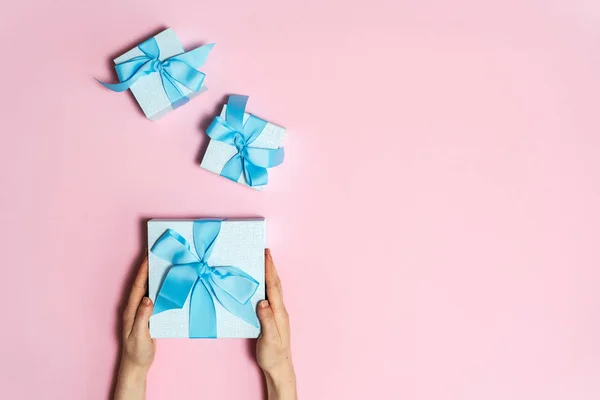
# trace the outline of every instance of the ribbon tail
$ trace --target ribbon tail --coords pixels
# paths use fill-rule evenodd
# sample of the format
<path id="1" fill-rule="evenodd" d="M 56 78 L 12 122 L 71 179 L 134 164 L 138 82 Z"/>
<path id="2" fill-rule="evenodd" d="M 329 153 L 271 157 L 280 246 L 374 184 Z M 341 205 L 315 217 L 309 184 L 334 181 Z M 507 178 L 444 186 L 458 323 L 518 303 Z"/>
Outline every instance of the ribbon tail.
<path id="1" fill-rule="evenodd" d="M 122 92 L 127 90 L 136 83 L 136 81 L 142 77 L 152 73 L 149 67 L 150 63 L 149 59 L 145 57 L 137 57 L 115 66 L 120 81 L 122 82 L 112 84 L 101 81 L 97 79 L 96 80 L 110 90 L 117 92 Z"/>
<path id="2" fill-rule="evenodd" d="M 226 163 L 221 172 L 221 175 L 233 181 L 237 182 L 239 179 L 243 171 L 243 162 L 239 153 L 236 154 Z"/>
<path id="3" fill-rule="evenodd" d="M 172 309 L 181 309 L 184 305 L 191 290 L 197 280 L 197 275 L 195 269 L 187 264 L 182 266 L 175 266 L 170 268 L 161 286 L 156 298 L 153 311 L 153 315 Z"/>
<path id="4" fill-rule="evenodd" d="M 217 323 L 216 312 L 213 299 L 203 279 L 200 279 L 193 288 L 190 304 L 189 327 L 189 338 L 217 338 Z"/>
<path id="5" fill-rule="evenodd" d="M 267 185 L 268 181 L 268 173 L 266 168 L 258 166 L 253 164 L 244 158 L 243 162 L 244 164 L 243 168 L 247 184 L 252 187 L 255 186 L 262 186 Z"/>
<path id="6" fill-rule="evenodd" d="M 240 303 L 232 296 L 224 290 L 218 285 L 214 283 L 212 276 L 208 278 L 208 282 L 211 289 L 216 298 L 222 306 L 230 312 L 251 325 L 258 328 L 259 324 L 255 309 L 252 302 L 248 301 L 245 303 Z"/>
<path id="7" fill-rule="evenodd" d="M 112 84 L 101 81 L 96 78 L 95 78 L 97 82 L 98 82 L 108 89 L 115 92 L 122 92 L 127 90 L 136 82 L 130 82 L 126 81 L 126 82 Z"/>
<path id="8" fill-rule="evenodd" d="M 226 119 L 229 125 L 231 125 L 235 130 L 239 132 L 243 132 L 243 119 L 248 99 L 248 96 L 236 95 L 231 95 L 228 100 L 226 111 Z"/>
<path id="9" fill-rule="evenodd" d="M 96 80 L 109 90 L 116 92 L 123 92 L 131 88 L 136 82 L 140 77 L 147 75 L 145 71 L 140 70 L 133 76 L 129 79 L 123 82 L 117 83 L 112 83 L 114 84 L 104 82 L 97 79 Z"/>

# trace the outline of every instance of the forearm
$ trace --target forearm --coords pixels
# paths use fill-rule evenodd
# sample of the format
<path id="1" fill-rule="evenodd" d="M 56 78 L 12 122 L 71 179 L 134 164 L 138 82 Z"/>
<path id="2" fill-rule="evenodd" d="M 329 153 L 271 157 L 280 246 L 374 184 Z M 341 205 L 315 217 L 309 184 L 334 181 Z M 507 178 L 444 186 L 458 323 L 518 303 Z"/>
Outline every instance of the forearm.
<path id="1" fill-rule="evenodd" d="M 118 379 L 115 391 L 114 400 L 145 400 L 146 390 L 146 381 L 147 371 L 137 366 L 131 366 L 126 363 L 122 363 L 119 372 Z"/>
<path id="2" fill-rule="evenodd" d="M 295 372 L 292 365 L 289 365 L 271 372 L 265 372 L 265 377 L 267 386 L 268 400 L 297 400 L 297 393 Z"/>

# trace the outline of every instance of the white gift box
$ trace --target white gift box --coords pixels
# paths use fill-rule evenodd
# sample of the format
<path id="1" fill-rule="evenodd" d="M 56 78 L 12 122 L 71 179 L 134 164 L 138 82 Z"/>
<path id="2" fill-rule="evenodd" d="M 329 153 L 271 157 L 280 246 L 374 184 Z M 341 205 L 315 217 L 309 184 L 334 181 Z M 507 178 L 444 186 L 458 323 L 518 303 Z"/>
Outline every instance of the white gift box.
<path id="1" fill-rule="evenodd" d="M 249 301 L 255 311 L 258 302 L 265 299 L 265 283 L 264 274 L 265 268 L 266 224 L 262 217 L 252 219 L 230 219 L 222 221 L 220 231 L 215 241 L 211 255 L 206 261 L 210 267 L 225 266 L 234 266 L 248 274 L 259 283 L 257 290 Z M 150 320 L 150 333 L 152 338 L 189 338 L 189 328 L 190 294 L 182 308 L 164 311 L 152 316 Z M 251 325 L 225 309 L 217 300 L 213 298 L 216 312 L 217 328 L 217 338 L 258 338 L 261 329 Z M 148 248 L 151 249 L 158 239 L 169 229 L 174 230 L 189 242 L 193 251 L 194 247 L 193 226 L 194 220 L 149 220 L 148 225 Z M 150 251 L 148 256 L 149 268 L 149 298 L 155 303 L 162 282 L 172 264 L 155 255 Z"/>
<path id="2" fill-rule="evenodd" d="M 157 120 L 174 109 L 164 89 L 161 77 L 159 73 L 153 73 L 140 78 L 132 85 L 130 89 L 147 118 L 153 120 Z M 184 53 L 185 51 L 175 32 L 169 28 L 154 36 L 160 51 L 160 55 L 159 59 L 162 61 L 168 58 Z M 114 60 L 115 64 L 119 64 L 144 54 L 137 46 Z M 195 92 L 175 81 L 175 84 L 184 96 L 185 95 L 189 100 L 206 91 L 207 87 L 204 83 L 199 91 Z"/>
<path id="3" fill-rule="evenodd" d="M 210 139 L 207 149 L 204 155 L 200 166 L 205 169 L 214 173 L 220 175 L 225 165 L 237 152 L 236 147 L 219 141 Z M 249 146 L 250 147 L 273 149 L 281 148 L 285 137 L 286 129 L 268 121 L 262 132 Z M 237 182 L 244 185 L 249 186 L 243 173 Z M 226 111 L 227 105 L 224 105 L 220 116 L 226 119 Z M 250 113 L 244 113 L 243 123 L 245 123 L 250 116 Z M 266 185 L 261 186 L 251 186 L 257 190 L 262 190 Z"/>

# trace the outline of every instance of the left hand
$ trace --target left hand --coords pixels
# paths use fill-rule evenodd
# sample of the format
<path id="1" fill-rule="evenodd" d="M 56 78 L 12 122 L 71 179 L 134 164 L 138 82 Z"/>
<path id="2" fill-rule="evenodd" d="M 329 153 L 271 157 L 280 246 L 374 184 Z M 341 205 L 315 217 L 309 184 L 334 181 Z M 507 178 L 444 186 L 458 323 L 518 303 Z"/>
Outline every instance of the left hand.
<path id="1" fill-rule="evenodd" d="M 130 293 L 127 305 L 124 311 L 122 337 L 123 349 L 118 377 L 113 400 L 141 400 L 145 399 L 147 373 L 154 359 L 156 347 L 156 341 L 150 337 L 149 326 L 149 320 L 152 314 L 153 305 L 150 299 L 146 297 L 148 272 L 148 260 L 147 255 L 141 265 Z"/>
<path id="2" fill-rule="evenodd" d="M 156 341 L 150 337 L 149 326 L 149 320 L 152 314 L 153 309 L 153 305 L 150 299 L 145 296 L 147 290 L 148 272 L 148 258 L 146 256 L 140 267 L 139 271 L 132 287 L 128 302 L 123 315 L 123 330 L 122 334 L 123 350 L 121 365 L 128 368 L 137 368 L 147 373 L 154 359 L 156 348 Z"/>

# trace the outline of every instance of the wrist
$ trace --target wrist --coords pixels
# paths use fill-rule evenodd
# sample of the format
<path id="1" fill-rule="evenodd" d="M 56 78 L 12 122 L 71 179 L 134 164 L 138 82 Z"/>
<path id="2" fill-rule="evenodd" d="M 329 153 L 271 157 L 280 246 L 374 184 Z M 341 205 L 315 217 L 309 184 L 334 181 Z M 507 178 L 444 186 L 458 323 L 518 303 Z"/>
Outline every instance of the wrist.
<path id="1" fill-rule="evenodd" d="M 120 365 L 117 383 L 115 390 L 114 400 L 141 400 L 145 399 L 146 383 L 146 378 L 148 369 L 136 364 L 125 358 L 123 358 Z"/>
<path id="2" fill-rule="evenodd" d="M 265 376 L 274 380 L 277 381 L 290 378 L 295 376 L 293 365 L 291 362 L 285 362 L 270 368 L 262 369 Z"/>
<path id="3" fill-rule="evenodd" d="M 127 359 L 123 359 L 119 371 L 119 378 L 124 384 L 128 385 L 132 385 L 145 384 L 148 371 L 148 368 L 139 365 L 134 363 Z"/>
<path id="4" fill-rule="evenodd" d="M 296 377 L 292 362 L 283 364 L 271 369 L 263 371 L 266 379 L 269 400 L 275 399 L 280 400 L 292 400 L 296 399 Z"/>

